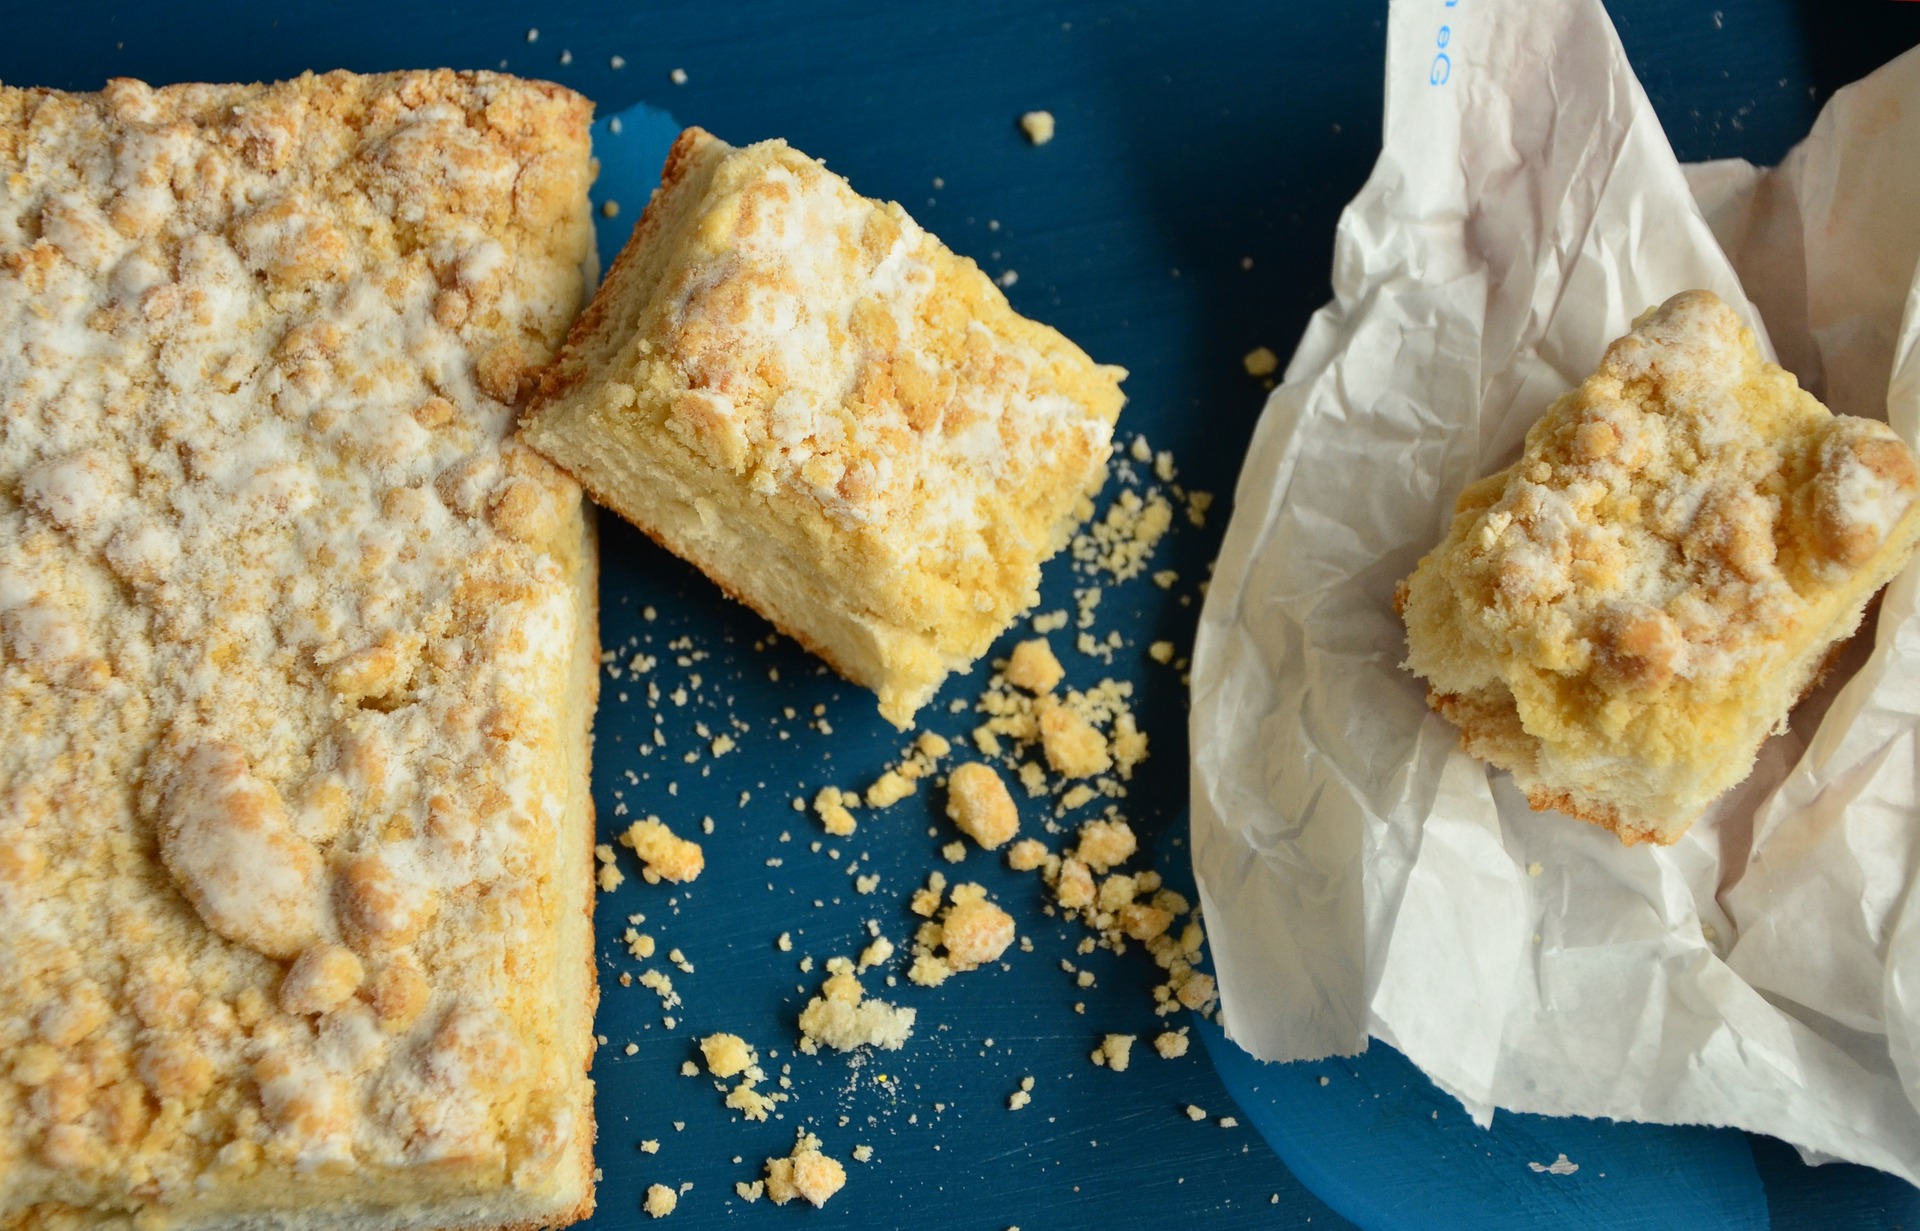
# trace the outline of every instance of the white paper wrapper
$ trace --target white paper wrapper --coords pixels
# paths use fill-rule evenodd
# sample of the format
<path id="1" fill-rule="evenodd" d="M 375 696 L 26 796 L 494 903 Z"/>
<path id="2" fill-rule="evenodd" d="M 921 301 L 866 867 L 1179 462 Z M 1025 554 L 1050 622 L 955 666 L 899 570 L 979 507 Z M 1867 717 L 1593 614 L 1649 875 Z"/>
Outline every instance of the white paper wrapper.
<path id="1" fill-rule="evenodd" d="M 1484 1123 L 1494 1109 L 1735 1126 L 1785 1137 L 1811 1158 L 1847 1158 L 1920 1180 L 1920 905 L 1909 905 L 1920 859 L 1920 604 L 1913 568 L 1888 588 L 1875 632 L 1766 749 L 1754 775 L 1672 848 L 1627 848 L 1600 828 L 1529 810 L 1509 780 L 1467 757 L 1409 674 L 1391 592 L 1450 522 L 1454 497 L 1471 480 L 1513 459 L 1526 429 L 1645 308 L 1689 287 L 1717 291 L 1835 411 L 1886 418 L 1911 444 L 1920 425 L 1920 223 L 1920 51 L 1836 96 L 1807 141 L 1778 170 L 1678 164 L 1597 0 L 1430 2 L 1391 8 L 1384 154 L 1338 227 L 1332 303 L 1315 316 L 1253 439 L 1201 625 L 1193 676 L 1194 855 L 1231 1037 L 1260 1057 L 1283 1061 L 1359 1051 L 1373 1035 L 1405 1052 Z"/>

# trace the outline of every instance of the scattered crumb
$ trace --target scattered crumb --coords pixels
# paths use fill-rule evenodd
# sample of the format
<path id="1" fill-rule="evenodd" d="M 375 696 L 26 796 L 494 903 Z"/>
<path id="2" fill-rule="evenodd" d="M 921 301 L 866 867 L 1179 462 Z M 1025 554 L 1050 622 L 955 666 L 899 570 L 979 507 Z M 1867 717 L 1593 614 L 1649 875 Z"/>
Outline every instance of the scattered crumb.
<path id="1" fill-rule="evenodd" d="M 661 1145 L 657 1139 L 647 1139 L 640 1142 L 640 1148 L 643 1153 L 650 1154 L 657 1154 Z"/>
<path id="2" fill-rule="evenodd" d="M 1137 849 L 1137 840 L 1129 825 L 1125 821 L 1111 822 L 1101 818 L 1086 823 L 1079 829 L 1079 842 L 1075 852 L 1075 857 L 1093 871 L 1103 873 L 1131 858 Z"/>
<path id="3" fill-rule="evenodd" d="M 619 215 L 620 207 L 616 199 L 609 198 L 603 201 L 601 207 L 601 212 L 603 216 L 609 219 L 615 218 Z"/>
<path id="4" fill-rule="evenodd" d="M 811 999 L 800 1014 L 801 1050 L 812 1055 L 821 1043 L 838 1051 L 850 1051 L 864 1046 L 896 1051 L 912 1034 L 917 1010 L 910 1007 L 898 1007 L 880 1000 L 867 998 L 847 959 L 831 959 L 829 967 L 839 966 L 824 983 L 820 994 Z"/>
<path id="5" fill-rule="evenodd" d="M 1153 1045 L 1158 1055 L 1165 1059 L 1178 1058 L 1187 1054 L 1189 1045 L 1188 1028 L 1183 1027 L 1176 1031 L 1166 1031 L 1156 1036 L 1153 1041 Z"/>
<path id="6" fill-rule="evenodd" d="M 1136 1036 L 1128 1034 L 1107 1034 L 1100 1045 L 1092 1052 L 1091 1058 L 1096 1065 L 1103 1065 L 1116 1073 L 1125 1071 L 1130 1062 L 1130 1052 Z"/>
<path id="7" fill-rule="evenodd" d="M 870 1161 L 873 1157 L 874 1151 L 871 1145 L 860 1144 L 854 1147 L 851 1154 L 855 1161 L 863 1163 Z"/>
<path id="8" fill-rule="evenodd" d="M 764 1181 L 757 1179 L 751 1182 L 741 1181 L 735 1183 L 735 1193 L 748 1203 L 757 1202 L 764 1192 Z"/>
<path id="9" fill-rule="evenodd" d="M 988 765 L 970 761 L 955 768 L 949 776 L 947 814 L 961 831 L 985 849 L 995 849 L 1012 839 L 1018 830 L 1018 812 L 1011 796 L 999 775 Z"/>
<path id="10" fill-rule="evenodd" d="M 1570 1175 L 1576 1173 L 1579 1169 L 1579 1165 L 1570 1161 L 1565 1153 L 1560 1153 L 1552 1164 L 1542 1164 L 1530 1161 L 1527 1166 L 1533 1173 L 1550 1173 L 1556 1175 Z"/>
<path id="11" fill-rule="evenodd" d="M 643 863 L 642 877 L 650 884 L 658 884 L 662 879 L 682 884 L 696 879 L 704 867 L 704 858 L 700 844 L 675 836 L 657 817 L 650 816 L 632 824 L 620 837 L 621 844 L 633 848 Z"/>
<path id="12" fill-rule="evenodd" d="M 722 1079 L 732 1078 L 756 1063 L 758 1058 L 754 1050 L 738 1036 L 730 1033 L 715 1033 L 700 1040 L 699 1046 L 711 1074 Z"/>
<path id="13" fill-rule="evenodd" d="M 1171 641 L 1154 641 L 1148 648 L 1148 656 L 1159 664 L 1166 664 L 1171 662 L 1175 654 L 1175 647 Z"/>
<path id="14" fill-rule="evenodd" d="M 1044 696 L 1035 707 L 1043 747 L 1048 764 L 1057 772 L 1068 778 L 1082 778 L 1105 772 L 1113 764 L 1105 737 L 1082 715 Z"/>
<path id="15" fill-rule="evenodd" d="M 1189 1119 L 1196 1122 L 1206 1120 L 1208 1113 L 1203 1109 L 1194 1105 L 1188 1105 L 1185 1109 L 1185 1113 Z"/>
<path id="16" fill-rule="evenodd" d="M 827 833 L 834 836 L 850 836 L 856 831 L 857 823 L 850 809 L 859 805 L 859 796 L 832 786 L 825 786 L 817 793 L 812 806 Z"/>
<path id="17" fill-rule="evenodd" d="M 922 925 L 915 936 L 914 961 L 907 974 L 910 981 L 922 986 L 937 987 L 954 973 L 972 970 L 999 958 L 1016 938 L 1013 917 L 988 899 L 985 888 L 973 882 L 954 886 L 950 905 L 938 921 Z M 916 894 L 915 911 L 926 902 Z M 936 892 L 932 906 L 937 909 L 939 900 Z"/>
<path id="18" fill-rule="evenodd" d="M 1062 609 L 1036 616 L 1031 620 L 1031 626 L 1034 632 L 1043 635 L 1064 629 L 1069 621 L 1069 614 Z"/>
<path id="19" fill-rule="evenodd" d="M 845 1169 L 838 1161 L 822 1153 L 820 1138 L 801 1129 L 790 1156 L 783 1158 L 768 1158 L 765 1163 L 765 1193 L 776 1205 L 784 1205 L 798 1196 L 819 1208 L 845 1185 Z"/>
<path id="20" fill-rule="evenodd" d="M 672 84 L 679 85 L 685 85 L 688 79 L 688 75 L 684 69 L 676 67 L 670 72 L 669 77 Z"/>
<path id="21" fill-rule="evenodd" d="M 1043 110 L 1025 112 L 1020 118 L 1019 125 L 1032 145 L 1043 145 L 1051 141 L 1055 135 L 1056 125 L 1055 117 L 1049 111 Z"/>
<path id="22" fill-rule="evenodd" d="M 958 863 L 963 862 L 966 856 L 966 849 L 964 844 L 958 841 L 945 844 L 941 849 L 942 856 L 949 863 Z"/>
<path id="23" fill-rule="evenodd" d="M 1014 843 L 1008 852 L 1008 866 L 1016 871 L 1030 871 L 1045 866 L 1051 857 L 1044 843 L 1036 839 L 1028 838 Z"/>
<path id="24" fill-rule="evenodd" d="M 1019 642 L 1012 651 L 1004 673 L 1006 681 L 1033 694 L 1044 694 L 1052 691 L 1064 677 L 1065 672 L 1044 636 Z"/>
<path id="25" fill-rule="evenodd" d="M 657 1219 L 671 1214 L 676 1209 L 678 1198 L 676 1192 L 667 1186 L 655 1183 L 649 1186 L 644 1203 L 643 1208 L 650 1217 Z"/>
<path id="26" fill-rule="evenodd" d="M 1238 1127 L 1239 1123 L 1236 1117 L 1229 1115 L 1220 1117 L 1217 1124 L 1224 1129 L 1229 1129 Z"/>
<path id="27" fill-rule="evenodd" d="M 1243 358 L 1243 366 L 1248 375 L 1258 378 L 1272 375 L 1279 368 L 1278 356 L 1267 346 L 1259 346 L 1247 353 Z"/>

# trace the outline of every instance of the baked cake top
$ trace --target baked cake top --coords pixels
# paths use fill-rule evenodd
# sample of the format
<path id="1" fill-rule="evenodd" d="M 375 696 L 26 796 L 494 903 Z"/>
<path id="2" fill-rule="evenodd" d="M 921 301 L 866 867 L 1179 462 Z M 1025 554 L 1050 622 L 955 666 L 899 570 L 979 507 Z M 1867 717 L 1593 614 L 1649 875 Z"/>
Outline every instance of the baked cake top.
<path id="1" fill-rule="evenodd" d="M 1597 371 L 1530 430 L 1521 461 L 1471 486 L 1460 498 L 1456 521 L 1431 563 L 1453 588 L 1446 610 L 1408 610 L 1410 623 L 1426 621 L 1426 651 L 1415 664 L 1437 693 L 1468 693 L 1503 678 L 1519 699 L 1528 730 L 1543 739 L 1572 739 L 1582 727 L 1599 730 L 1615 749 L 1639 745 L 1658 760 L 1687 755 L 1685 727 L 1746 692 L 1754 673 L 1776 669 L 1805 651 L 1866 580 L 1864 570 L 1912 507 L 1920 484 L 1912 454 L 1885 423 L 1831 414 L 1777 365 L 1766 362 L 1732 310 L 1709 292 L 1688 292 L 1647 313 L 1608 350 Z M 1633 725 L 1656 708 L 1674 721 Z M 1710 744 L 1714 731 L 1693 732 Z"/>
<path id="2" fill-rule="evenodd" d="M 575 607 L 582 552 L 578 488 L 530 451 L 504 444 L 516 400 L 580 306 L 590 257 L 588 102 L 564 89 L 496 75 L 432 72 L 366 77 L 337 73 L 273 85 L 151 87 L 121 79 L 96 96 L 0 87 L 0 892 L 0 1214 L 32 1200 L 130 1210 L 264 1173 L 468 1163 L 519 1179 L 551 1166 L 576 1136 L 581 1055 L 551 1038 L 554 889 L 556 834 L 570 787 L 562 692 L 583 619 Z"/>
<path id="3" fill-rule="evenodd" d="M 954 255 L 895 204 L 864 198 L 819 162 L 774 139 L 734 151 L 700 129 L 690 129 L 676 145 L 663 174 L 663 193 L 673 192 L 693 162 L 716 149 L 726 151 L 664 284 L 632 340 L 656 397 L 666 399 L 668 429 L 703 461 L 802 517 L 821 517 L 873 559 L 920 568 L 963 585 L 1026 589 L 1034 558 L 1058 546 L 1054 494 L 1082 491 L 1104 463 L 1120 405 L 1122 369 L 1096 365 L 1057 331 L 1018 316 L 974 262 Z M 542 392 L 542 400 L 562 396 L 586 374 L 587 353 L 570 350 Z M 584 338 L 604 325 L 599 303 L 582 318 L 575 337 Z"/>

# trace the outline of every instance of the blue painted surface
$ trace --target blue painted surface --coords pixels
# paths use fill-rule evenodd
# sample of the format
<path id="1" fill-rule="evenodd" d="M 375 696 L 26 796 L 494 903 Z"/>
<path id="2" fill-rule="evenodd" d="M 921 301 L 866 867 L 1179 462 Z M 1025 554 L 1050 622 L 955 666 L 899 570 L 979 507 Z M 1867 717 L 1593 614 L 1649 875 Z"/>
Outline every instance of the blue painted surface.
<path id="1" fill-rule="evenodd" d="M 868 821 L 836 858 L 807 849 L 818 829 L 787 803 L 799 788 L 864 782 L 899 745 L 870 703 L 785 642 L 756 651 L 769 629 L 621 524 L 604 518 L 603 640 L 657 656 L 664 690 L 702 674 L 706 687 L 662 716 L 672 756 L 636 752 L 656 727 L 640 682 L 604 679 L 594 790 L 608 834 L 621 805 L 689 824 L 713 816 L 709 872 L 689 888 L 627 884 L 602 906 L 601 1227 L 635 1227 L 647 1183 L 694 1183 L 669 1227 L 771 1222 L 940 1228 L 1469 1226 L 1870 1228 L 1920 1225 L 1920 1194 L 1861 1168 L 1803 1168 L 1784 1146 L 1723 1133 L 1503 1116 L 1484 1134 L 1401 1059 L 1381 1047 L 1360 1060 L 1268 1069 L 1209 1041 L 1226 1083 L 1198 1047 L 1178 1062 L 1140 1056 L 1125 1075 L 1092 1068 L 1085 1055 L 1103 1031 L 1153 1032 L 1145 957 L 1074 954 L 1079 932 L 1042 915 L 1032 881 L 977 855 L 957 870 L 1010 904 L 1035 951 L 903 1000 L 921 1009 L 921 1032 L 907 1050 L 863 1063 L 786 1055 L 807 977 L 790 963 L 852 951 L 870 917 L 901 941 L 912 923 L 898 903 L 952 836 L 925 795 Z M 563 81 L 613 112 L 643 102 L 738 141 L 782 134 L 874 195 L 890 196 L 993 274 L 1015 269 L 1014 306 L 1061 327 L 1096 356 L 1132 369 L 1124 426 L 1177 453 L 1186 484 L 1226 495 L 1264 394 L 1238 367 L 1255 344 L 1286 354 L 1326 290 L 1333 223 L 1378 150 L 1383 5 L 979 0 L 965 5 L 474 0 L 445 4 L 89 1 L 9 7 L 0 39 L 0 81 L 93 89 L 109 74 L 162 80 L 282 77 L 308 68 L 499 67 Z M 1832 90 L 1920 39 L 1920 5 L 1626 0 L 1613 6 L 1623 39 L 1681 156 L 1778 158 Z M 1098 625 L 1129 637 L 1113 669 L 1073 660 L 1078 683 L 1110 674 L 1132 677 L 1155 754 L 1127 802 L 1152 864 L 1184 882 L 1184 698 L 1176 677 L 1143 657 L 1150 640 L 1191 641 L 1193 588 L 1217 546 L 1224 508 L 1204 527 L 1180 526 L 1154 562 L 1183 576 L 1171 593 L 1141 582 L 1109 594 Z M 738 1125 L 707 1081 L 676 1076 L 696 1034 L 736 1029 L 792 1067 L 796 1100 L 770 1125 Z M 809 1122 L 840 1156 L 865 1141 L 877 1154 L 825 1210 L 743 1208 L 730 1189 Z M 601 194 L 623 207 L 599 225 L 609 259 L 649 190 L 669 128 L 624 116 L 621 136 L 603 135 Z M 650 993 L 617 982 L 640 968 L 618 941 L 629 914 L 696 967 L 673 978 L 685 1002 L 670 1030 Z M 719 729 L 731 713 L 752 723 L 733 756 L 685 764 L 698 721 Z M 1054 144 L 1027 147 L 1014 117 L 1037 106 L 1060 117 Z M 856 858 L 885 879 L 879 895 L 858 896 L 845 869 Z M 1262 1133 L 1218 1127 L 1233 1091 Z M 1046 607 L 1065 605 L 1074 580 L 1058 566 L 1048 572 Z M 1038 1079 L 1031 1108 L 1008 1113 L 1004 1098 L 1029 1073 Z M 1582 1167 L 1569 1177 L 1528 1170 L 1563 1153 Z M 1095 987 L 1075 988 L 1062 958 L 1094 971 Z M 968 726 L 936 707 L 936 730 Z M 834 734 L 805 725 L 818 704 Z M 706 658 L 665 648 L 683 636 Z"/>

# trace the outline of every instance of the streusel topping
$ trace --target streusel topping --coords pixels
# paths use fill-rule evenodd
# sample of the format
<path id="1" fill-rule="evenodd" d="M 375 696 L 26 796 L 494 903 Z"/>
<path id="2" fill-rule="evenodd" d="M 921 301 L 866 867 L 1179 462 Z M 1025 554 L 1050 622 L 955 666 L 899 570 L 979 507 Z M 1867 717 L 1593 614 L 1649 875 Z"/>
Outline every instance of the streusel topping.
<path id="1" fill-rule="evenodd" d="M 184 1196 L 224 1175 L 455 1161 L 532 1174 L 567 1148 L 579 1071 L 542 1071 L 553 1024 L 538 1002 L 554 968 L 551 904 L 557 842 L 569 782 L 561 694 L 580 629 L 580 491 L 535 454 L 507 443 L 515 400 L 559 340 L 585 292 L 589 104 L 565 90 L 487 74 L 334 75 L 267 86 L 149 86 L 121 79 L 96 96 L 0 88 L 0 864 L 0 1213 L 35 1200 L 134 1210 Z"/>

